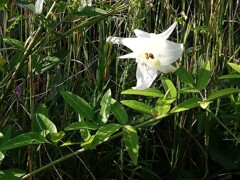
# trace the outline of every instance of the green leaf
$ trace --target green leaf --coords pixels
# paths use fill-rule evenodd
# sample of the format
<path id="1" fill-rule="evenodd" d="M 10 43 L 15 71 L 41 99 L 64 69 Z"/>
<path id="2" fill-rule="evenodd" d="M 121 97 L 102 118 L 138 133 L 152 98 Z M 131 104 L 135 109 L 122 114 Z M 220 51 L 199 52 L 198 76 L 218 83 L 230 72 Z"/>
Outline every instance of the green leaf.
<path id="1" fill-rule="evenodd" d="M 81 137 L 82 137 L 84 141 L 88 141 L 91 137 L 91 135 L 89 129 L 86 129 L 82 128 L 78 131 L 80 131 Z M 84 122 L 84 119 L 82 118 L 81 117 L 78 113 L 78 118 L 79 122 Z"/>
<path id="2" fill-rule="evenodd" d="M 7 4 L 8 0 L 1 0 L 0 3 L 0 11 L 3 9 L 6 4 Z"/>
<path id="3" fill-rule="evenodd" d="M 57 129 L 54 123 L 50 120 L 44 115 L 39 113 L 37 113 L 36 112 L 35 117 L 32 121 L 32 130 L 33 132 L 37 132 L 41 133 L 42 131 L 47 130 L 51 133 L 57 133 Z"/>
<path id="4" fill-rule="evenodd" d="M 34 9 L 35 5 L 29 2 L 23 1 L 18 0 L 17 3 L 20 7 L 25 8 L 33 12 L 35 11 L 35 7 Z"/>
<path id="5" fill-rule="evenodd" d="M 129 89 L 121 92 L 121 94 L 125 94 L 138 95 L 148 96 L 155 97 L 163 97 L 164 95 L 162 92 L 156 89 L 149 88 L 144 90 Z"/>
<path id="6" fill-rule="evenodd" d="M 100 111 L 98 115 L 98 121 L 100 125 L 102 124 L 106 124 L 107 121 L 111 111 L 111 90 L 109 89 L 104 95 L 101 100 L 101 104 L 100 102 L 101 107 Z"/>
<path id="7" fill-rule="evenodd" d="M 1 128 L 0 135 L 0 146 L 6 143 L 11 137 L 11 133 L 12 129 L 10 125 L 6 125 L 8 126 L 3 126 L 5 127 Z M 4 159 L 5 157 L 6 151 L 0 151 L 0 165 L 1 163 Z"/>
<path id="8" fill-rule="evenodd" d="M 58 132 L 60 133 L 52 133 L 50 134 L 51 140 L 54 144 L 56 144 L 64 137 L 65 133 L 62 131 Z"/>
<path id="9" fill-rule="evenodd" d="M 213 92 L 207 99 L 207 101 L 211 101 L 221 97 L 236 93 L 239 93 L 240 91 L 240 89 L 231 88 L 227 88 L 227 89 L 220 90 L 216 92 Z"/>
<path id="10" fill-rule="evenodd" d="M 72 13 L 79 16 L 94 16 L 106 14 L 108 13 L 104 10 L 99 8 L 87 6 L 83 7 L 81 7 L 75 12 Z"/>
<path id="11" fill-rule="evenodd" d="M 11 133 L 12 129 L 10 125 L 8 125 L 2 128 L 1 129 L 0 145 L 6 143 L 11 137 Z"/>
<path id="12" fill-rule="evenodd" d="M 179 104 L 171 110 L 171 113 L 175 113 L 188 110 L 196 107 L 200 106 L 199 101 L 201 101 L 201 99 L 199 98 L 193 97 L 195 98 L 193 98 L 186 100 L 183 102 Z"/>
<path id="13" fill-rule="evenodd" d="M 175 100 L 173 99 L 162 99 L 160 97 L 156 103 L 155 109 L 158 115 L 159 116 L 165 114 L 169 112 L 171 108 L 171 105 L 170 104 Z"/>
<path id="14" fill-rule="evenodd" d="M 211 102 L 212 101 L 208 101 L 204 100 L 205 101 L 200 101 L 199 103 L 201 108 L 204 109 L 206 109 L 209 105 Z"/>
<path id="15" fill-rule="evenodd" d="M 116 101 L 114 102 L 116 103 L 112 104 L 111 110 L 114 115 L 119 122 L 120 124 L 125 125 L 128 121 L 128 115 L 123 105 Z"/>
<path id="16" fill-rule="evenodd" d="M 118 124 L 113 124 L 114 123 L 110 124 L 107 124 L 103 126 L 97 131 L 91 144 L 92 148 L 94 148 L 98 145 L 107 140 L 111 135 L 119 130 L 122 126 Z"/>
<path id="17" fill-rule="evenodd" d="M 25 174 L 25 172 L 19 169 L 6 169 L 8 170 L 0 171 L 0 179 L 3 180 L 21 180 L 21 178 L 19 178 Z"/>
<path id="18" fill-rule="evenodd" d="M 38 133 L 34 132 L 27 132 L 29 133 L 22 134 L 18 136 L 11 139 L 5 143 L 0 146 L 0 150 L 7 150 L 16 148 L 32 144 L 40 144 L 45 143 L 47 142 L 45 138 L 46 137 L 44 137 Z"/>
<path id="19" fill-rule="evenodd" d="M 5 157 L 5 152 L 4 154 L 1 150 L 0 153 L 0 164 L 1 164 Z"/>
<path id="20" fill-rule="evenodd" d="M 208 82 L 210 78 L 210 63 L 211 62 L 207 61 L 200 70 L 199 74 L 198 75 L 197 87 L 200 91 L 206 87 Z"/>
<path id="21" fill-rule="evenodd" d="M 230 65 L 232 69 L 233 69 L 239 73 L 240 73 L 240 66 L 238 64 L 232 63 L 228 63 L 229 67 Z"/>
<path id="22" fill-rule="evenodd" d="M 34 67 L 36 69 L 37 73 L 41 74 L 53 68 L 54 67 L 55 67 L 61 62 L 69 55 L 70 51 L 67 50 L 63 51 L 54 53 L 49 56 L 48 56 L 42 60 L 35 62 Z M 40 68 L 40 72 L 39 70 Z M 43 62 L 45 63 L 42 63 Z"/>
<path id="23" fill-rule="evenodd" d="M 16 39 L 10 38 L 3 38 L 3 41 L 12 46 L 20 49 L 24 49 L 24 44 L 20 41 Z"/>
<path id="24" fill-rule="evenodd" d="M 196 93 L 200 92 L 197 88 L 193 87 L 188 87 L 180 89 L 177 91 L 180 93 Z"/>
<path id="25" fill-rule="evenodd" d="M 131 108 L 141 112 L 148 115 L 152 116 L 152 112 L 155 110 L 153 108 L 141 102 L 134 100 L 125 100 L 121 101 L 121 103 Z"/>
<path id="26" fill-rule="evenodd" d="M 194 87 L 192 86 L 196 86 L 195 85 L 193 78 L 191 74 L 187 72 L 187 70 L 182 67 L 179 67 L 176 71 L 177 75 L 179 76 L 180 80 L 188 85 Z"/>
<path id="27" fill-rule="evenodd" d="M 126 149 L 128 153 L 131 158 L 134 165 L 137 165 L 138 160 L 139 150 L 138 137 L 137 132 L 132 126 L 128 125 L 126 125 L 125 127 L 124 125 L 123 138 Z"/>
<path id="28" fill-rule="evenodd" d="M 90 122 L 76 122 L 70 125 L 63 130 L 67 131 L 76 130 L 84 129 L 88 129 L 95 130 L 99 129 L 99 127 L 96 123 Z"/>
<path id="29" fill-rule="evenodd" d="M 42 114 L 47 117 L 48 117 L 48 110 L 45 104 L 41 104 L 37 109 L 35 113 L 35 114 L 40 113 L 38 114 Z"/>
<path id="30" fill-rule="evenodd" d="M 240 78 L 240 74 L 227 74 L 229 75 L 224 75 L 218 78 L 221 79 L 227 79 Z"/>
<path id="31" fill-rule="evenodd" d="M 162 83 L 166 92 L 170 91 L 169 92 L 168 98 L 170 98 L 175 99 L 177 95 L 177 91 L 173 83 L 172 82 L 172 81 L 165 77 L 163 77 L 161 78 L 162 82 Z"/>
<path id="32" fill-rule="evenodd" d="M 64 91 L 62 91 L 61 94 L 65 100 L 65 101 L 69 103 L 69 105 L 83 117 L 89 120 L 93 120 L 94 116 L 94 112 L 92 108 L 90 106 L 85 100 L 74 94 L 70 92 Z"/>

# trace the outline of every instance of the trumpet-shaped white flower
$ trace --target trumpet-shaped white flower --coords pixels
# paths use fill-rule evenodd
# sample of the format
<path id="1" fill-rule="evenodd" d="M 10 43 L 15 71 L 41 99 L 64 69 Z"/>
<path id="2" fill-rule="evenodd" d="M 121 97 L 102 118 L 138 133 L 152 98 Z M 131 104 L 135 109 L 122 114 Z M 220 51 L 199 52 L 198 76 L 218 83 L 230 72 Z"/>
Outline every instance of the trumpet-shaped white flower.
<path id="1" fill-rule="evenodd" d="M 167 39 L 173 31 L 177 24 L 176 22 L 170 26 L 167 30 L 160 34 L 148 33 L 141 30 L 135 29 L 134 31 L 137 37 L 138 38 L 129 38 L 113 37 L 111 36 L 107 38 L 107 42 L 111 42 L 114 44 L 120 44 L 126 46 L 134 52 L 118 57 L 122 59 L 127 58 L 132 58 L 136 59 L 137 65 L 137 73 L 136 71 L 137 85 L 133 89 L 143 90 L 144 89 L 149 88 L 158 75 L 158 72 L 168 73 L 169 72 L 173 72 L 177 69 L 170 64 L 174 63 L 178 59 L 179 59 L 182 54 L 183 50 L 183 44 L 174 43 L 168 40 Z"/>

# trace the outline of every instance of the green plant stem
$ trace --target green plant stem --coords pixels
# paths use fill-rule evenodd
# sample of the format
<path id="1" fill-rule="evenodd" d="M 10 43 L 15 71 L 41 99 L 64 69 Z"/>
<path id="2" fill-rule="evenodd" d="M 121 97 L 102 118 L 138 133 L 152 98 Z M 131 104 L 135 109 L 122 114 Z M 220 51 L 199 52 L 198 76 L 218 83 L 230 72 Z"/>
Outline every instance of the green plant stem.
<path id="1" fill-rule="evenodd" d="M 20 72 L 24 64 L 28 57 L 31 53 L 34 46 L 39 38 L 40 38 L 43 27 L 41 25 L 37 30 L 34 37 L 33 36 L 32 40 L 27 47 L 20 61 L 17 66 L 15 71 L 13 73 L 11 78 L 8 83 L 6 87 L 6 89 L 2 95 L 1 94 L 0 100 L 0 104 L 2 104 L 7 94 L 10 90 L 14 81 Z M 56 3 L 55 1 L 54 1 L 47 15 L 46 16 L 47 19 L 51 14 Z"/>
<path id="2" fill-rule="evenodd" d="M 88 148 L 83 148 L 76 151 L 72 153 L 58 159 L 34 171 L 23 176 L 22 179 L 26 179 L 31 177 L 32 176 L 49 168 L 61 162 L 73 157 L 82 153 L 86 151 L 91 149 L 90 147 Z M 151 124 L 160 121 L 162 119 L 174 114 L 175 113 L 168 113 L 149 120 L 134 126 L 135 129 L 138 129 Z M 120 137 L 123 133 L 123 131 L 115 134 L 105 141 L 105 142 Z M 101 144 L 103 144 L 102 142 Z"/>

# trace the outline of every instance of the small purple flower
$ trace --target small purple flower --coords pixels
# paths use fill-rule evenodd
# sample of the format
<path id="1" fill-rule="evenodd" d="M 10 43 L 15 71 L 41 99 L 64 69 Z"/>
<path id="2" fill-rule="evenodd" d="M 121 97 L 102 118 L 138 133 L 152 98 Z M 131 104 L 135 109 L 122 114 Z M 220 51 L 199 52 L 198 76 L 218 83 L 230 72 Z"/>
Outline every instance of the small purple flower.
<path id="1" fill-rule="evenodd" d="M 17 96 L 18 95 L 21 93 L 21 86 L 16 86 L 14 90 L 14 92 Z"/>

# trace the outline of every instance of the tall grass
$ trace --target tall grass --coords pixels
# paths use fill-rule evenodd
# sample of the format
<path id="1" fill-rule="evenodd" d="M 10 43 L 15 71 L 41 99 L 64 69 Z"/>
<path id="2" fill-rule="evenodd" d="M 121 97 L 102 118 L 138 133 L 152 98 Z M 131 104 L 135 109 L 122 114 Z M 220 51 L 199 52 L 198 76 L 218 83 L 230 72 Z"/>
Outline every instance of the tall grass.
<path id="1" fill-rule="evenodd" d="M 93 2 L 92 7 L 100 9 L 89 9 L 81 10 L 82 6 L 80 1 L 71 0 L 65 1 L 55 1 L 45 0 L 43 12 L 39 14 L 32 12 L 35 2 L 19 1 L 11 1 L 1 4 L 0 33 L 0 117 L 1 123 L 0 154 L 2 177 L 13 177 L 8 172 L 20 171 L 20 177 L 34 179 L 215 179 L 228 179 L 239 177 L 240 166 L 239 161 L 239 110 L 240 98 L 237 92 L 239 85 L 240 15 L 240 8 L 239 1 L 229 1 L 219 0 L 203 1 L 186 0 L 177 1 L 157 0 L 141 1 L 137 0 L 123 1 L 108 1 L 104 0 Z M 178 26 L 169 39 L 175 42 L 184 43 L 184 52 L 181 58 L 176 62 L 176 67 L 184 68 L 193 78 L 195 85 L 201 80 L 201 75 L 206 72 L 208 61 L 210 65 L 209 77 L 204 88 L 197 92 L 186 90 L 189 86 L 178 72 L 171 74 L 160 74 L 152 87 L 166 93 L 167 89 L 164 85 L 164 78 L 168 78 L 174 85 L 178 91 L 175 101 L 171 105 L 165 104 L 157 122 L 147 115 L 126 106 L 120 106 L 126 109 L 130 125 L 138 128 L 139 155 L 137 166 L 133 163 L 125 148 L 123 140 L 119 136 L 123 134 L 116 134 L 103 144 L 92 149 L 81 149 L 80 144 L 87 141 L 92 133 L 88 128 L 74 131 L 67 131 L 66 128 L 74 122 L 87 121 L 72 108 L 62 96 L 60 92 L 71 92 L 82 98 L 91 106 L 95 113 L 94 121 L 99 118 L 95 116 L 101 111 L 101 102 L 107 90 L 111 88 L 111 97 L 118 102 L 125 100 L 136 100 L 153 107 L 161 101 L 156 97 L 151 97 L 121 93 L 136 84 L 136 64 L 134 60 L 118 60 L 118 56 L 130 50 L 121 46 L 115 46 L 106 42 L 107 36 L 134 37 L 133 29 L 140 29 L 149 32 L 160 33 L 171 25 L 174 21 L 178 21 Z M 11 139 L 27 132 L 35 132 L 33 122 L 37 117 L 37 113 L 44 114 L 58 129 L 55 144 L 52 136 L 46 132 L 40 132 L 49 142 L 36 145 L 27 141 L 25 145 L 14 148 L 4 149 L 6 143 Z M 202 103 L 183 111 L 175 112 L 169 110 L 192 98 L 199 98 Z M 111 113 L 107 122 L 118 123 L 117 118 Z M 220 95 L 215 93 L 228 88 L 237 89 Z M 209 96 L 214 94 L 218 97 L 208 101 Z M 141 126 L 150 119 L 151 123 Z M 29 176 L 30 172 L 34 172 L 35 176 Z M 230 76 L 219 78 L 224 75 Z"/>

